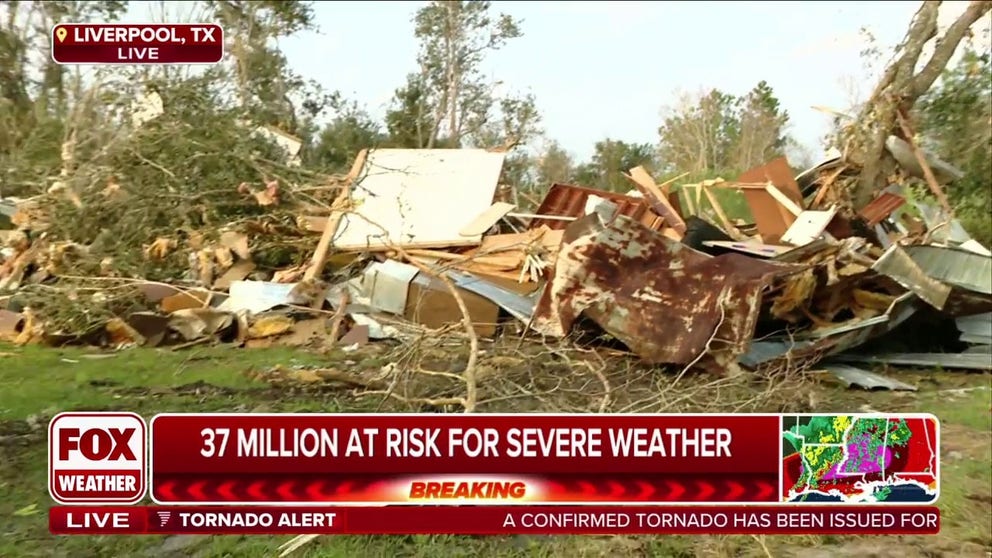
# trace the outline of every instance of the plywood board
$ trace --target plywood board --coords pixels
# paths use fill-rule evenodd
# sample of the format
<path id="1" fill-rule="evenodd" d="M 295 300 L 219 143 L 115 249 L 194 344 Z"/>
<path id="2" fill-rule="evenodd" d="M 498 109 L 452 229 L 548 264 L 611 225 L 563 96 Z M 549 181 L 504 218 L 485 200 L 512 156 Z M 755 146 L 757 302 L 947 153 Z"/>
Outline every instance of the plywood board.
<path id="1" fill-rule="evenodd" d="M 459 233 L 463 236 L 473 237 L 481 235 L 486 232 L 511 211 L 515 208 L 514 204 L 503 202 L 496 202 L 462 229 Z"/>
<path id="2" fill-rule="evenodd" d="M 802 199 L 797 182 L 792 175 L 792 171 L 785 157 L 780 157 L 744 173 L 738 179 L 739 183 L 752 185 L 752 188 L 739 186 L 752 213 L 758 230 L 765 242 L 776 242 L 788 229 L 795 220 L 795 216 L 764 188 L 766 184 L 771 183 L 801 210 L 802 206 Z"/>
<path id="3" fill-rule="evenodd" d="M 352 188 L 352 210 L 342 217 L 332 245 L 339 250 L 381 250 L 393 245 L 409 247 L 432 247 L 478 245 L 482 235 L 462 236 L 459 232 L 492 205 L 505 154 L 476 149 L 383 149 L 370 152 L 364 167 Z"/>

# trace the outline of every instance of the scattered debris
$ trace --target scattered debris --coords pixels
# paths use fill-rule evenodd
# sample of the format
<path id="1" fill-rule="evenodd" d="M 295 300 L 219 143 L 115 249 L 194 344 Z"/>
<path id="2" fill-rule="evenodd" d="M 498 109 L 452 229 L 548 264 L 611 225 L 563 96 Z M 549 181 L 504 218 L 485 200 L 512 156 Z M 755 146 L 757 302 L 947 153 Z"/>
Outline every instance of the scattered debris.
<path id="1" fill-rule="evenodd" d="M 494 338 L 510 324 L 513 332 L 557 338 L 593 332 L 597 344 L 610 337 L 650 364 L 734 375 L 788 361 L 793 368 L 819 365 L 846 384 L 871 389 L 915 390 L 911 385 L 844 363 L 859 362 L 992 370 L 992 254 L 938 208 L 910 201 L 899 183 L 884 189 L 864 208 L 841 208 L 831 193 L 832 184 L 852 167 L 837 155 L 795 176 L 784 157 L 750 170 L 733 182 L 716 179 L 697 184 L 678 184 L 684 175 L 660 184 L 641 166 L 623 174 L 634 187 L 628 195 L 554 183 L 533 212 L 515 212 L 517 204 L 495 200 L 506 152 L 477 149 L 384 149 L 362 151 L 347 177 L 329 177 L 323 201 L 284 180 L 272 178 L 231 187 L 230 195 L 251 215 L 226 224 L 193 230 L 179 222 L 150 229 L 127 267 L 94 245 L 43 233 L 68 205 L 48 194 L 29 200 L 0 200 L 0 214 L 10 218 L 0 257 L 0 338 L 15 343 L 93 343 L 115 348 L 221 342 L 250 348 L 274 345 L 336 347 L 348 352 L 383 339 L 405 341 L 424 334 L 465 333 L 476 352 L 479 337 Z M 957 321 L 956 345 L 939 352 L 860 352 L 861 347 L 907 325 L 923 311 Z M 889 149 L 914 174 L 914 162 L 925 179 L 940 184 L 957 176 L 936 159 L 920 162 L 913 144 L 890 138 Z M 753 223 L 731 219 L 714 194 L 715 189 L 739 190 L 753 216 Z M 293 159 L 300 152 L 296 139 L 265 128 Z M 99 194 L 105 203 L 126 188 L 111 178 Z M 705 195 L 718 224 L 699 212 Z M 272 254 L 289 246 L 293 257 L 276 260 Z M 140 121 L 156 118 L 154 105 Z"/>

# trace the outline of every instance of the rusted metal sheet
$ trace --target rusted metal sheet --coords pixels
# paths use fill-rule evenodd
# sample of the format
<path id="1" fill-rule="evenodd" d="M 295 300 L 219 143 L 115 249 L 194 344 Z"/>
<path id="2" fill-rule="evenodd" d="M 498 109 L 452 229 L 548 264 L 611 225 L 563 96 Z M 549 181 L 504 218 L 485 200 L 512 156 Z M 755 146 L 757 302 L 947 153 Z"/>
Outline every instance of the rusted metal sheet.
<path id="1" fill-rule="evenodd" d="M 859 216 L 863 218 L 869 227 L 873 227 L 887 218 L 897 209 L 905 203 L 905 198 L 889 191 L 883 193 L 861 209 Z"/>
<path id="2" fill-rule="evenodd" d="M 618 214 L 629 217 L 639 222 L 652 230 L 659 231 L 664 227 L 664 219 L 649 208 L 644 199 L 635 197 L 571 185 L 555 183 L 550 189 L 536 212 L 540 215 L 552 215 L 579 218 L 583 216 L 587 200 L 592 195 L 608 200 L 617 206 Z M 542 219 L 533 219 L 530 225 L 531 229 L 539 228 L 543 225 L 553 229 L 564 229 L 569 225 L 569 221 Z"/>
<path id="3" fill-rule="evenodd" d="M 741 254 L 707 255 L 665 237 L 622 215 L 605 224 L 597 215 L 589 215 L 571 224 L 566 230 L 552 278 L 545 287 L 534 313 L 533 327 L 542 334 L 561 337 L 567 334 L 580 315 L 585 315 L 649 363 L 688 364 L 697 360 L 700 367 L 721 372 L 735 371 L 737 358 L 746 350 L 755 328 L 764 289 L 776 278 L 802 270 L 801 266 L 760 261 Z"/>

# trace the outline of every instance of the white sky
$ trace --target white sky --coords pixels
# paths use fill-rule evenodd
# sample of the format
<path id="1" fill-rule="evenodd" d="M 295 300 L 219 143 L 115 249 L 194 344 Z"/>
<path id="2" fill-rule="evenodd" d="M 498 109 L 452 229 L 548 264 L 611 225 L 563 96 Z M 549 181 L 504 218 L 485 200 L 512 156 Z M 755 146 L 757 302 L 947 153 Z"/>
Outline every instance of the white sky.
<path id="1" fill-rule="evenodd" d="M 543 2 L 535 0 L 524 2 L 493 2 L 493 9 L 522 19 L 523 35 L 489 57 L 484 70 L 511 91 L 535 93 L 546 133 L 582 160 L 590 156 L 595 142 L 606 137 L 628 141 L 656 143 L 663 107 L 675 101 L 678 92 L 714 88 L 741 95 L 762 79 L 768 81 L 791 116 L 793 136 L 816 156 L 821 155 L 820 139 L 827 130 L 830 117 L 809 107 L 819 105 L 843 110 L 872 89 L 876 77 L 860 54 L 867 44 L 861 28 L 873 33 L 886 58 L 873 61 L 876 69 L 884 65 L 893 46 L 899 42 L 920 2 L 855 2 L 622 2 Z M 295 71 L 358 100 L 375 116 L 382 117 L 395 89 L 403 83 L 407 73 L 416 69 L 412 15 L 424 2 L 316 2 L 318 33 L 302 33 L 284 40 L 280 45 Z M 132 8 L 126 19 L 139 22 L 163 11 L 159 1 Z M 953 20 L 968 3 L 946 1 L 940 10 L 942 26 Z M 167 11 L 189 21 L 189 7 L 170 2 Z M 979 24 L 988 29 L 989 19 Z"/>

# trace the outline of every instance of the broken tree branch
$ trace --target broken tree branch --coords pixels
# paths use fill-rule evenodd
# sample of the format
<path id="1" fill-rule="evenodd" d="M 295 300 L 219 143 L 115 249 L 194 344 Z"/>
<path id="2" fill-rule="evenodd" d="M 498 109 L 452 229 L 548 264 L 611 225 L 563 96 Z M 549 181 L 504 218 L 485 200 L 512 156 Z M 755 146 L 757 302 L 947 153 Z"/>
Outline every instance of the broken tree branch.
<path id="1" fill-rule="evenodd" d="M 347 177 L 342 190 L 332 206 L 334 206 L 312 258 L 311 262 L 304 275 L 304 280 L 310 280 L 320 277 L 327 260 L 328 252 L 350 199 L 350 189 L 364 167 L 368 152 L 367 148 L 363 149 L 357 156 Z"/>
<path id="2" fill-rule="evenodd" d="M 899 129 L 897 112 L 909 114 L 915 102 L 928 91 L 944 69 L 972 25 L 992 9 L 992 1 L 983 0 L 972 2 L 942 36 L 938 37 L 938 12 L 942 2 L 925 0 L 915 14 L 903 41 L 896 49 L 896 57 L 886 69 L 859 117 L 857 124 L 851 126 L 844 141 L 847 159 L 861 166 L 860 176 L 846 191 L 845 209 L 855 212 L 873 199 L 877 189 L 881 187 L 889 171 L 894 170 L 894 160 L 886 151 L 886 139 Z M 921 71 L 915 72 L 925 45 L 937 36 L 933 53 Z"/>
<path id="3" fill-rule="evenodd" d="M 462 325 L 469 340 L 469 353 L 462 377 L 466 387 L 465 397 L 439 400 L 417 400 L 420 402 L 435 406 L 454 404 L 460 404 L 468 414 L 474 412 L 478 404 L 478 397 L 477 362 L 479 354 L 479 338 L 472 322 L 471 316 L 464 299 L 451 279 L 443 271 L 439 273 L 430 268 L 397 244 L 391 243 L 384 246 L 399 255 L 402 259 L 415 267 L 421 272 L 438 279 L 443 283 L 459 309 L 462 317 Z M 349 211 L 360 216 L 368 223 L 384 232 L 387 230 L 380 224 L 369 218 L 354 211 Z M 386 395 L 403 401 L 403 398 L 390 393 Z"/>
<path id="4" fill-rule="evenodd" d="M 947 217 L 952 218 L 954 214 L 946 194 L 940 186 L 933 172 L 924 155 L 914 140 L 915 135 L 908 121 L 908 119 L 901 111 L 897 111 L 897 120 L 916 159 L 920 165 L 929 188 L 938 200 L 944 210 Z"/>
<path id="5" fill-rule="evenodd" d="M 916 98 L 925 94 L 944 70 L 960 42 L 967 34 L 971 26 L 992 10 L 992 1 L 985 0 L 971 2 L 963 13 L 948 27 L 943 36 L 937 40 L 933 53 L 927 63 L 913 79 L 913 92 Z"/>

